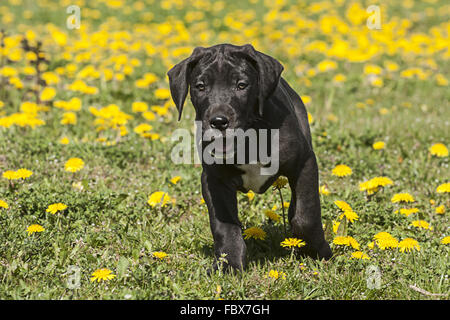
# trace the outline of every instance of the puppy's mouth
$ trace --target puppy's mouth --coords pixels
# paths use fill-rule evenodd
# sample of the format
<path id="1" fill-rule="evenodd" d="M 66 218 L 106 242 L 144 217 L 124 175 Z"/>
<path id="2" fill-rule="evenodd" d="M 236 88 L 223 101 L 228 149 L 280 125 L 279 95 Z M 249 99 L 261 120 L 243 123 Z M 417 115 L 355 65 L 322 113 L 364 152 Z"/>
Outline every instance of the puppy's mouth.
<path id="1" fill-rule="evenodd" d="M 229 158 L 234 157 L 236 146 L 235 139 L 234 135 L 227 135 L 229 136 L 224 136 L 212 139 L 212 141 L 204 141 L 204 145 L 208 147 L 208 151 L 212 157 L 219 159 L 225 159 Z"/>

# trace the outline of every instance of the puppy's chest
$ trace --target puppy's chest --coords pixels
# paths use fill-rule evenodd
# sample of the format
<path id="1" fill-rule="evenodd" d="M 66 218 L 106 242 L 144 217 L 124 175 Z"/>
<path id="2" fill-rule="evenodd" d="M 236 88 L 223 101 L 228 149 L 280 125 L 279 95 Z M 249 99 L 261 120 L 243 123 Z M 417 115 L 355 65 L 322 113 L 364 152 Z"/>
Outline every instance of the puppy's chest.
<path id="1" fill-rule="evenodd" d="M 261 174 L 261 170 L 262 166 L 261 164 L 244 164 L 235 166 L 244 172 L 241 175 L 242 181 L 242 185 L 243 189 L 247 192 L 251 190 L 255 192 L 260 193 L 264 192 L 267 188 L 267 184 L 274 176 Z"/>

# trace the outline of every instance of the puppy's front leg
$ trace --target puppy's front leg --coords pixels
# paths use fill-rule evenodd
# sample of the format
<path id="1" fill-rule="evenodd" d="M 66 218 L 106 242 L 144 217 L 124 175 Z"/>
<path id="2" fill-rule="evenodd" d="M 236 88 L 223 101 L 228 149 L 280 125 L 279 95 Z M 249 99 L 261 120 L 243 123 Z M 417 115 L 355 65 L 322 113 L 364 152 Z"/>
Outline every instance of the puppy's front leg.
<path id="1" fill-rule="evenodd" d="M 213 270 L 217 270 L 218 266 L 218 259 L 222 254 L 226 254 L 225 258 L 228 262 L 223 265 L 224 269 L 231 267 L 238 270 L 243 270 L 245 263 L 246 246 L 242 236 L 241 226 L 238 217 L 236 190 L 232 187 L 223 183 L 223 181 L 219 181 L 217 177 L 209 175 L 203 170 L 202 177 L 202 194 L 208 208 L 211 229 L 214 241 L 214 247 L 216 260 L 213 265 Z"/>

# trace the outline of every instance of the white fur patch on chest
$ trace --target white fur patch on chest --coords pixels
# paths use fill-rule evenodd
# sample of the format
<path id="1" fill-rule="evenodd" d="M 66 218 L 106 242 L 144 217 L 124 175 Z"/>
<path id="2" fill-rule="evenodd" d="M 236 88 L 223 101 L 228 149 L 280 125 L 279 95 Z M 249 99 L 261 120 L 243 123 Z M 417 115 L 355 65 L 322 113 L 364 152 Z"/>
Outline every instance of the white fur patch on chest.
<path id="1" fill-rule="evenodd" d="M 241 176 L 243 183 L 243 188 L 247 190 L 251 190 L 255 192 L 260 192 L 261 189 L 265 182 L 272 176 L 268 175 L 262 175 L 261 172 L 262 164 L 244 164 L 242 165 L 236 165 L 239 169 L 245 171 Z"/>

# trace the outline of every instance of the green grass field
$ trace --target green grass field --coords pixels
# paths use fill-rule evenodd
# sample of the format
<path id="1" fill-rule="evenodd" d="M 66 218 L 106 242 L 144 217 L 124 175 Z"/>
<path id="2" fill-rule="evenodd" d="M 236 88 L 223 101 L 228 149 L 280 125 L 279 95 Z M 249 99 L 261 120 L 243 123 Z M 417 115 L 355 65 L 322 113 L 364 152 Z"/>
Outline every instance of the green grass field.
<path id="1" fill-rule="evenodd" d="M 367 20 L 378 22 L 377 17 L 365 11 L 372 3 L 368 1 L 268 1 L 264 0 L 238 1 L 173 0 L 51 1 L 5 0 L 0 6 L 0 152 L 0 299 L 448 299 L 450 186 L 448 146 L 450 141 L 449 3 L 443 0 L 381 2 L 380 29 L 368 28 Z M 310 115 L 314 149 L 319 163 L 323 222 L 334 256 L 326 262 L 293 256 L 290 250 L 279 245 L 285 238 L 282 221 L 273 221 L 264 214 L 269 209 L 282 216 L 281 204 L 277 190 L 269 189 L 264 195 L 238 194 L 242 228 L 259 227 L 266 233 L 264 239 L 246 239 L 248 267 L 242 274 L 205 273 L 213 261 L 213 245 L 206 205 L 202 202 L 199 165 L 176 165 L 171 162 L 172 134 L 178 128 L 193 129 L 194 109 L 189 101 L 179 122 L 169 94 L 166 71 L 190 54 L 196 46 L 208 46 L 220 43 L 253 44 L 255 48 L 276 58 L 286 67 L 283 76 L 302 97 Z M 71 5 L 80 6 L 80 29 L 68 29 L 66 8 Z M 393 183 L 364 191 L 359 184 L 376 177 L 388 177 Z M 164 206 L 148 204 L 149 196 L 161 190 L 171 198 Z M 92 281 L 94 271 L 107 268 L 114 276 Z M 340 163 L 351 168 L 351 174 L 340 177 L 332 172 Z M 67 160 L 80 157 L 84 164 L 69 170 Z M 48 213 L 50 204 L 63 203 L 63 211 Z M 352 210 L 341 211 L 336 202 L 346 202 Z M 395 201 L 402 192 L 414 202 Z M 374 268 L 378 270 L 379 284 L 368 271 Z M 288 187 L 283 189 L 283 199 L 290 199 Z M 387 231 L 392 237 L 373 237 Z M 384 141 L 381 150 L 372 144 Z M 77 23 L 76 19 L 69 19 L 69 27 Z"/>

